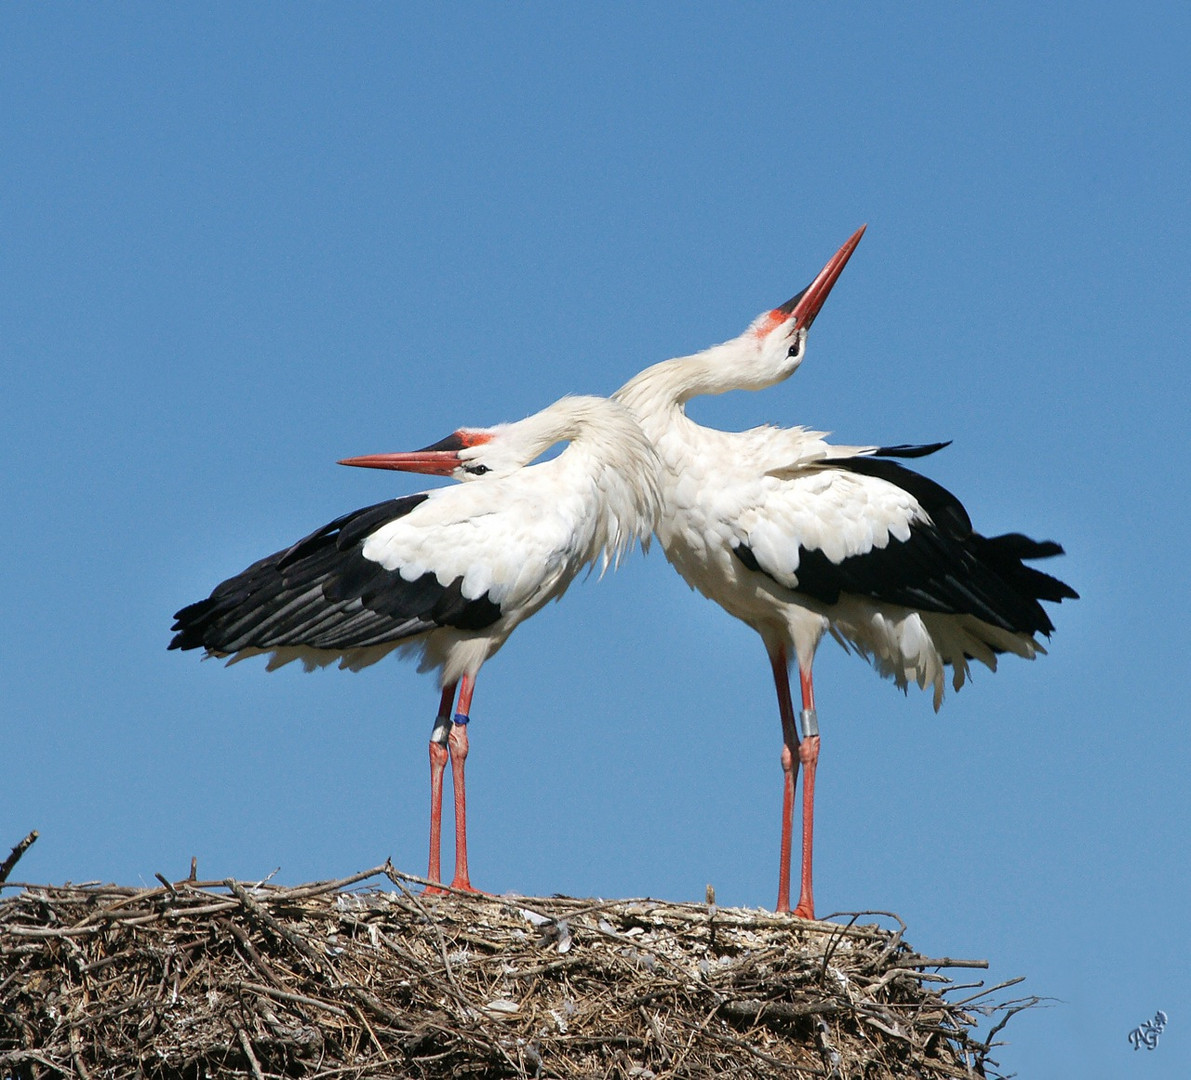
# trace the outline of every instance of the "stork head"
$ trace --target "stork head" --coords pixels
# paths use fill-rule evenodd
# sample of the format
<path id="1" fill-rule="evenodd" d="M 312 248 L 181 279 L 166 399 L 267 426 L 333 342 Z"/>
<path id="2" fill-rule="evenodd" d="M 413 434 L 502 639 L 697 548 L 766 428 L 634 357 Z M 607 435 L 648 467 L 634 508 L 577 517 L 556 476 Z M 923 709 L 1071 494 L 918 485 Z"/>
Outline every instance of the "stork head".
<path id="1" fill-rule="evenodd" d="M 522 420 L 484 428 L 467 428 L 456 430 L 442 440 L 416 451 L 355 457 L 341 460 L 340 464 L 444 476 L 460 481 L 510 476 L 534 462 L 556 444 L 570 441 L 582 431 L 622 432 L 627 425 L 630 442 L 633 435 L 644 440 L 636 423 L 622 407 L 604 399 L 581 396 L 569 396 Z"/>
<path id="2" fill-rule="evenodd" d="M 802 363 L 808 330 L 822 307 L 828 295 L 864 234 L 866 226 L 861 226 L 833 256 L 809 285 L 781 306 L 759 315 L 742 336 L 729 344 L 739 351 L 736 374 L 741 388 L 763 388 L 788 377 Z"/>
<path id="3" fill-rule="evenodd" d="M 435 443 L 416 451 L 361 456 L 341 460 L 338 464 L 451 477 L 456 480 L 467 481 L 486 476 L 510 475 L 527 463 L 524 452 L 519 452 L 519 447 L 502 435 L 509 425 L 485 429 L 460 429 Z"/>

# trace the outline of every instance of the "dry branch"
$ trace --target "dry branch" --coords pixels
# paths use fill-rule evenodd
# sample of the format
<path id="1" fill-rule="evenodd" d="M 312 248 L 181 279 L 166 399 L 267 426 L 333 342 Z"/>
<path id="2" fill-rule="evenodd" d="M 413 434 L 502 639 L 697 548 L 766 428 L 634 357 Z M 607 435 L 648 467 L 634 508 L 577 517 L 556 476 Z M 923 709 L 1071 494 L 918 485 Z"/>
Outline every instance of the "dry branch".
<path id="1" fill-rule="evenodd" d="M 406 884 L 418 881 L 385 866 L 340 880 L 292 888 L 237 882 L 164 881 L 158 889 L 30 886 L 0 901 L 0 1077 L 141 1077 L 174 1080 L 211 1076 L 331 1078 L 657 1078 L 947 1078 L 995 1076 L 987 1042 L 974 1036 L 975 1018 L 962 1007 L 990 992 L 956 1002 L 946 999 L 952 984 L 924 968 L 982 964 L 919 956 L 902 941 L 904 927 L 816 922 L 708 904 L 418 894 Z M 996 1031 L 1025 1001 L 978 1006 Z M 397 891 L 366 887 L 377 877 Z"/>
<path id="2" fill-rule="evenodd" d="M 10 853 L 0 865 L 0 883 L 5 882 L 19 860 L 38 838 L 39 832 L 35 828 L 26 837 L 13 847 Z"/>

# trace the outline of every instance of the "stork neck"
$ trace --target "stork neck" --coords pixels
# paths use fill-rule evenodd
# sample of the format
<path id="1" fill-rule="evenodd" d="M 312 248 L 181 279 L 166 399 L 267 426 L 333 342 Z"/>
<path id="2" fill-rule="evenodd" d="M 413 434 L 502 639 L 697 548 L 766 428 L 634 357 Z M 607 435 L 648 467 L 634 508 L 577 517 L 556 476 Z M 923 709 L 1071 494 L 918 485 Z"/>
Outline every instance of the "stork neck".
<path id="1" fill-rule="evenodd" d="M 531 437 L 537 440 L 535 457 L 560 441 L 567 444 L 555 460 L 570 466 L 592 470 L 618 467 L 625 456 L 632 456 L 634 448 L 643 444 L 642 435 L 630 414 L 620 407 L 605 400 L 587 397 L 566 397 L 522 424 L 537 426 L 535 431 L 531 427 Z"/>
<path id="2" fill-rule="evenodd" d="M 602 551 L 603 567 L 615 562 L 637 541 L 645 543 L 656 525 L 661 503 L 657 458 L 652 445 L 628 409 L 610 400 L 595 398 L 566 398 L 547 410 L 562 424 L 554 429 L 550 444 L 565 438 L 569 443 L 557 457 L 533 466 L 530 471 L 543 480 L 554 495 L 564 491 L 584 496 L 588 503 L 581 516 L 592 545 L 583 559 L 590 562 Z"/>
<path id="3" fill-rule="evenodd" d="M 623 386 L 615 396 L 644 420 L 648 415 L 681 412 L 687 401 L 697 396 L 721 394 L 734 389 L 759 390 L 772 385 L 786 377 L 790 371 L 766 371 L 760 368 L 743 339 L 736 339 L 693 355 L 667 360 L 645 369 Z"/>

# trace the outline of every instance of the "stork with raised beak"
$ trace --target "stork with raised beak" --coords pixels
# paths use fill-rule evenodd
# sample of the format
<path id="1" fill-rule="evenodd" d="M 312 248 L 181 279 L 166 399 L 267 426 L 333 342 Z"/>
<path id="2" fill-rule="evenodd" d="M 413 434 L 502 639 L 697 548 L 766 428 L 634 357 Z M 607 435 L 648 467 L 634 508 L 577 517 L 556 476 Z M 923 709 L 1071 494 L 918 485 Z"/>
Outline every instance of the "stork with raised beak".
<path id="1" fill-rule="evenodd" d="M 958 691 L 975 659 L 995 670 L 998 654 L 1009 652 L 1029 659 L 1044 651 L 1037 638 L 1054 628 L 1040 601 L 1058 601 L 1078 595 L 1068 585 L 1026 565 L 1025 561 L 1061 554 L 1060 545 L 1012 534 L 988 538 L 974 531 L 964 506 L 943 487 L 893 460 L 925 456 L 945 446 L 832 446 L 823 433 L 799 427 L 726 432 L 699 426 L 684 411 L 690 398 L 738 389 L 761 390 L 789 377 L 803 362 L 809 328 L 864 233 L 863 226 L 842 246 L 807 288 L 782 305 L 759 315 L 741 336 L 693 355 L 661 362 L 639 373 L 614 395 L 634 413 L 661 458 L 663 508 L 656 533 L 667 557 L 688 583 L 760 633 L 776 685 L 783 740 L 784 783 L 777 911 L 789 911 L 793 800 L 800 763 L 803 771 L 801 895 L 794 914 L 814 918 L 812 867 L 815 774 L 820 744 L 812 674 L 815 651 L 826 632 L 870 660 L 878 671 L 904 689 L 911 682 L 931 688 L 936 709 L 943 699 L 946 666 Z M 792 661 L 799 670 L 802 709 L 795 714 L 787 675 Z"/>

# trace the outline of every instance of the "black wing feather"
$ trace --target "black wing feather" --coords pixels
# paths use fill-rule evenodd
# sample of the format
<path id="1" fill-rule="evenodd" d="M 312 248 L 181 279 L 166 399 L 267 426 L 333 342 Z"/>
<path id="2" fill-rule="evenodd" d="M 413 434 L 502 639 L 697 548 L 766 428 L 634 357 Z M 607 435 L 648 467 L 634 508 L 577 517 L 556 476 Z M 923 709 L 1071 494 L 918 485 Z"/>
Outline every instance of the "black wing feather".
<path id="1" fill-rule="evenodd" d="M 959 499 L 938 483 L 892 460 L 868 456 L 824 460 L 816 464 L 826 468 L 837 468 L 880 479 L 899 487 L 913 496 L 939 527 L 958 538 L 970 535 L 973 530 L 971 520 Z"/>
<path id="2" fill-rule="evenodd" d="M 966 510 L 955 496 L 934 481 L 885 458 L 924 456 L 947 444 L 924 447 L 889 447 L 877 451 L 884 457 L 862 456 L 827 460 L 817 464 L 823 468 L 838 468 L 884 480 L 912 494 L 930 517 L 932 524 L 913 523 L 908 540 L 891 539 L 887 545 L 833 563 L 821 550 L 799 547 L 796 589 L 829 606 L 838 602 L 842 593 L 858 595 L 919 610 L 949 614 L 969 614 L 1013 633 L 1050 633 L 1054 627 L 1040 602 L 1079 598 L 1077 593 L 1063 582 L 1023 564 L 1023 560 L 1062 555 L 1063 548 L 1052 541 L 1036 541 L 1017 533 L 988 538 L 974 532 Z M 743 544 L 733 550 L 747 567 L 763 572 L 752 550 Z"/>
<path id="3" fill-rule="evenodd" d="M 935 453 L 951 445 L 951 440 L 929 444 L 902 444 L 886 447 L 879 447 L 870 452 L 870 456 L 877 457 L 918 458 Z"/>
<path id="4" fill-rule="evenodd" d="M 388 501 L 341 516 L 279 553 L 266 557 L 216 587 L 210 597 L 176 613 L 170 649 L 204 648 L 217 654 L 295 646 L 341 651 L 394 642 L 443 626 L 476 631 L 492 624 L 501 616 L 500 608 L 485 595 L 474 599 L 463 597 L 461 578 L 444 585 L 428 572 L 411 581 L 367 558 L 362 553 L 363 542 L 380 527 L 411 512 L 429 496 L 420 494 Z"/>

